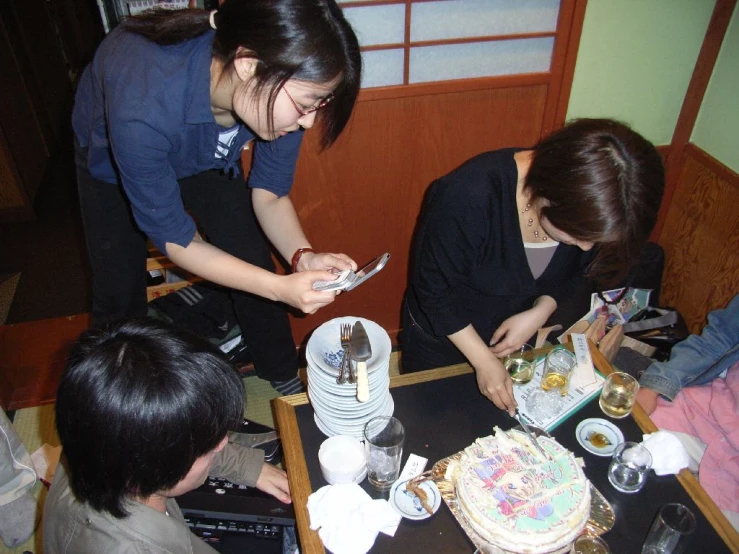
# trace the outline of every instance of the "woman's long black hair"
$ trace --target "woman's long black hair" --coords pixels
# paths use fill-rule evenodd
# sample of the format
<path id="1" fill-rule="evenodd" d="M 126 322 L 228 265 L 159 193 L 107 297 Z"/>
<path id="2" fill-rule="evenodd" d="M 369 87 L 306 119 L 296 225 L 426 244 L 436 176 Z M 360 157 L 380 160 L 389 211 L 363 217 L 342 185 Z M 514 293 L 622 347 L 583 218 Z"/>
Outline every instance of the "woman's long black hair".
<path id="1" fill-rule="evenodd" d="M 268 92 L 269 118 L 271 122 L 274 101 L 282 86 L 291 78 L 317 84 L 325 84 L 338 78 L 333 101 L 316 114 L 323 126 L 322 145 L 327 148 L 337 139 L 347 124 L 359 91 L 361 78 L 361 59 L 358 41 L 351 26 L 334 0 L 226 0 L 214 16 L 216 29 L 212 55 L 224 63 L 224 73 L 232 71 L 236 57 L 249 57 L 258 61 L 254 77 L 256 81 L 255 93 Z M 198 36 L 210 30 L 210 11 L 195 9 L 178 10 L 152 10 L 127 19 L 124 23 L 125 28 L 161 45 L 175 44 Z"/>

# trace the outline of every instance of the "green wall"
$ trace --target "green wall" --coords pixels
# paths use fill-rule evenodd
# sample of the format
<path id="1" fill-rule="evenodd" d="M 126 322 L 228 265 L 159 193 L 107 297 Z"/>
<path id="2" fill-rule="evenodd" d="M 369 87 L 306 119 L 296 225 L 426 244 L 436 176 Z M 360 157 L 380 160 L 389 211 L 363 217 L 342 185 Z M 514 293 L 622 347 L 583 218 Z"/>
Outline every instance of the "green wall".
<path id="1" fill-rule="evenodd" d="M 736 172 L 739 172 L 739 6 L 734 12 L 698 116 L 691 141 Z"/>
<path id="2" fill-rule="evenodd" d="M 582 117 L 612 117 L 626 122 L 656 145 L 669 144 L 714 5 L 714 0 L 588 0 L 568 110 L 567 118 Z M 724 98 L 717 101 L 721 107 L 731 91 L 724 91 Z M 737 77 L 735 73 L 731 78 L 735 85 Z"/>

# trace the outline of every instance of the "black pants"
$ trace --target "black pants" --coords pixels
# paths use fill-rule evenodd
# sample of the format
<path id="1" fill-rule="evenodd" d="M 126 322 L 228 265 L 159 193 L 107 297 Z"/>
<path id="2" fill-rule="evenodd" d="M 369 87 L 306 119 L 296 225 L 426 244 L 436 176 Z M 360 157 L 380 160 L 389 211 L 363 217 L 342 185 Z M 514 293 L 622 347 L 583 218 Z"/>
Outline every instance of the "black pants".
<path id="1" fill-rule="evenodd" d="M 132 216 L 130 204 L 121 186 L 97 180 L 87 171 L 86 149 L 76 148 L 76 156 L 79 193 L 88 252 L 93 274 L 93 324 L 97 325 L 129 317 L 144 317 L 147 312 L 146 283 L 146 264 L 147 250 L 146 237 L 138 228 Z M 268 242 L 259 225 L 253 210 L 250 193 L 242 178 L 230 178 L 214 169 L 179 181 L 182 199 L 211 244 L 247 262 L 270 271 L 275 270 Z M 298 364 L 296 350 L 285 306 L 252 294 L 234 290 L 231 294 L 235 313 L 245 341 L 252 355 L 257 374 L 267 380 L 287 380 L 296 376 Z"/>

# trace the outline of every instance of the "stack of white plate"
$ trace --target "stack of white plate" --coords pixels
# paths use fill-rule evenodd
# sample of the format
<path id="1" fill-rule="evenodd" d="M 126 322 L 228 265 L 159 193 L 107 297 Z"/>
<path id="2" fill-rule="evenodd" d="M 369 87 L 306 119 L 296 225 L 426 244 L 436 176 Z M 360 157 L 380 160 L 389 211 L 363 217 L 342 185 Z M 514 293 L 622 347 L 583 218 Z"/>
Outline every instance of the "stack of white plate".
<path id="1" fill-rule="evenodd" d="M 327 436 L 348 435 L 362 439 L 364 425 L 373 417 L 383 415 L 392 416 L 394 409 L 394 403 L 389 391 L 389 362 L 391 351 L 390 338 L 384 329 L 372 321 L 358 317 L 340 317 L 322 324 L 311 336 L 308 342 L 306 351 L 308 386 L 308 395 L 314 410 L 314 419 L 319 429 Z M 356 384 L 346 384 L 340 385 L 336 383 L 343 354 L 340 338 L 340 325 L 345 322 L 353 326 L 357 321 L 361 321 L 367 333 L 373 353 L 367 364 L 370 393 L 370 401 L 362 403 L 356 399 Z M 351 363 L 356 367 L 356 362 Z"/>

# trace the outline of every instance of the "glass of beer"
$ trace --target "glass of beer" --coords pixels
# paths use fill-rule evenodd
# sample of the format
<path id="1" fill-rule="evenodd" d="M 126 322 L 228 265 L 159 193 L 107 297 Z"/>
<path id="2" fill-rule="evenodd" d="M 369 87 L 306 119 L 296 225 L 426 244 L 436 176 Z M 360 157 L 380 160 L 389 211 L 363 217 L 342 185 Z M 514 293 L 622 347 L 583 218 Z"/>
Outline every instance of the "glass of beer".
<path id="1" fill-rule="evenodd" d="M 639 388 L 639 383 L 634 377 L 627 373 L 621 372 L 613 372 L 606 378 L 599 400 L 599 404 L 602 411 L 609 417 L 618 419 L 623 418 L 629 415 L 633 408 Z"/>
<path id="2" fill-rule="evenodd" d="M 534 375 L 535 357 L 533 353 L 534 348 L 528 344 L 523 344 L 519 349 L 513 352 L 504 358 L 503 363 L 514 384 L 523 384 L 528 383 L 532 379 Z"/>
<path id="3" fill-rule="evenodd" d="M 549 351 L 546 357 L 544 372 L 542 378 L 541 386 L 544 390 L 549 391 L 558 390 L 563 397 L 567 394 L 571 376 L 577 364 L 575 355 L 562 346 L 558 346 Z"/>

